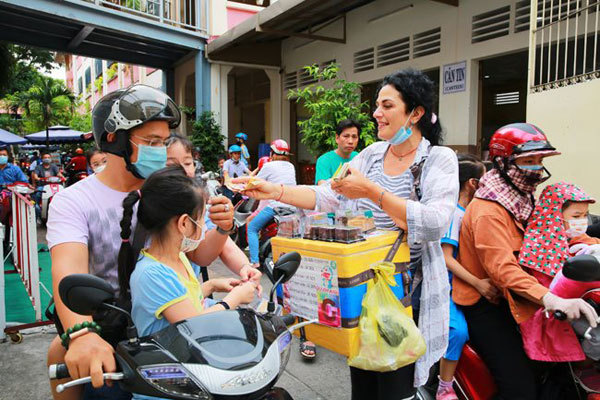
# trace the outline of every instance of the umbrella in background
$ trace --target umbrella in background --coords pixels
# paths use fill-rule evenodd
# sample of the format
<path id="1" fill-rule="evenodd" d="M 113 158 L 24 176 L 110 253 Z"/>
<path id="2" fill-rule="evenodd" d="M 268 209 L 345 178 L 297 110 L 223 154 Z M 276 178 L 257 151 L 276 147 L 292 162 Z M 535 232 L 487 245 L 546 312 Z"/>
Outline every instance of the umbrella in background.
<path id="1" fill-rule="evenodd" d="M 48 142 L 54 144 L 60 144 L 78 142 L 84 142 L 91 139 L 83 132 L 74 130 L 67 126 L 53 126 L 48 129 Z M 25 136 L 31 143 L 46 143 L 47 138 L 45 130 L 39 132 L 30 134 Z"/>
<path id="2" fill-rule="evenodd" d="M 3 145 L 11 145 L 22 144 L 27 143 L 27 140 L 24 138 L 7 131 L 2 129 L 0 129 L 0 144 Z"/>

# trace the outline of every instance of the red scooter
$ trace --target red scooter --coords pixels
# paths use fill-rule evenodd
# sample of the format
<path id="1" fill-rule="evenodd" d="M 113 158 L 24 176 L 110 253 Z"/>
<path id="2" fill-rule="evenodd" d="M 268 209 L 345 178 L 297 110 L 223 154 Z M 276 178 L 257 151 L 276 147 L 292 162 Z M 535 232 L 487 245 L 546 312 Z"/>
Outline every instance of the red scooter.
<path id="1" fill-rule="evenodd" d="M 567 390 L 573 391 L 568 398 L 575 400 L 600 400 L 600 337 L 600 327 L 592 328 L 584 317 L 572 322 L 573 329 L 579 338 L 590 365 L 586 368 L 576 367 L 570 363 L 567 365 L 572 379 L 567 379 L 569 383 Z M 490 400 L 496 395 L 497 389 L 494 379 L 484 362 L 473 348 L 467 342 L 462 353 L 455 374 L 456 393 L 464 400 Z M 600 262 L 594 256 L 576 256 L 568 260 L 563 267 L 563 274 L 566 278 L 582 283 L 582 291 L 580 296 L 595 308 L 600 314 Z M 554 316 L 559 319 L 564 319 L 566 315 L 557 311 Z M 596 288 L 589 290 L 590 284 Z"/>

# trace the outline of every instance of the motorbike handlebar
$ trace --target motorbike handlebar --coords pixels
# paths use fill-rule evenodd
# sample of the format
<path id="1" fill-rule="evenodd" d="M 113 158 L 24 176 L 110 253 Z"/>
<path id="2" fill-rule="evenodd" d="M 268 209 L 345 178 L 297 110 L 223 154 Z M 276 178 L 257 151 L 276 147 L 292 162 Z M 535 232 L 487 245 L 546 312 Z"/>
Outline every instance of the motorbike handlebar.
<path id="1" fill-rule="evenodd" d="M 69 378 L 70 376 L 67 366 L 63 363 L 58 363 L 60 364 L 51 364 L 48 369 L 48 373 L 49 377 L 51 380 L 56 379 L 60 379 Z"/>
<path id="2" fill-rule="evenodd" d="M 559 310 L 557 310 L 553 312 L 555 318 L 560 321 L 563 321 L 567 319 L 567 315 L 563 312 Z"/>
<path id="3" fill-rule="evenodd" d="M 290 326 L 294 324 L 295 320 L 295 316 L 291 314 L 288 314 L 281 317 L 282 320 L 286 326 Z"/>

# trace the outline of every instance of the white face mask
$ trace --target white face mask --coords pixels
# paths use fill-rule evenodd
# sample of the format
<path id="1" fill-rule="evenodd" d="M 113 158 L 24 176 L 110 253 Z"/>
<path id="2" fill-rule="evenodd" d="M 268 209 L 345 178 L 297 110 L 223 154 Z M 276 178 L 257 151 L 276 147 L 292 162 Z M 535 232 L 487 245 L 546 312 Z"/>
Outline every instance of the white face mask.
<path id="1" fill-rule="evenodd" d="M 198 247 L 200 243 L 204 240 L 206 231 L 207 230 L 204 224 L 201 228 L 198 223 L 191 218 L 192 217 L 187 216 L 197 227 L 201 229 L 201 234 L 200 238 L 196 240 L 185 236 L 183 237 L 180 249 L 181 252 L 186 253 L 193 251 Z"/>
<path id="2" fill-rule="evenodd" d="M 106 165 L 107 164 L 102 164 L 104 165 L 101 165 L 97 167 L 93 170 L 95 174 L 96 173 L 97 174 L 101 172 L 105 169 Z"/>
<path id="3" fill-rule="evenodd" d="M 578 219 L 571 219 L 567 220 L 569 227 L 566 231 L 568 237 L 573 238 L 585 234 L 588 226 L 588 222 L 587 218 L 580 218 Z"/>

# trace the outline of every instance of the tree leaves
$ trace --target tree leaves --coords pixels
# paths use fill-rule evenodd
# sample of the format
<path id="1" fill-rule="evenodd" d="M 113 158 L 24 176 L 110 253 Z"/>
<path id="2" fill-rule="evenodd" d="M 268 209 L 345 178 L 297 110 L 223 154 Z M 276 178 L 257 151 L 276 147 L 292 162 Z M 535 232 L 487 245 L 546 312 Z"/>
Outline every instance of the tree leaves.
<path id="1" fill-rule="evenodd" d="M 199 147 L 202 163 L 207 171 L 218 171 L 218 161 L 219 157 L 226 153 L 223 144 L 224 138 L 221 133 L 221 128 L 214 117 L 214 113 L 207 111 L 203 112 L 197 120 L 194 120 L 194 110 L 188 107 L 182 108 L 192 123 L 192 133 L 189 138 L 195 146 Z"/>
<path id="2" fill-rule="evenodd" d="M 360 136 L 359 148 L 369 145 L 375 141 L 375 126 L 368 113 L 369 107 L 367 102 L 360 102 L 361 85 L 355 82 L 349 82 L 338 77 L 339 65 L 334 62 L 321 68 L 315 64 L 303 67 L 313 80 L 320 82 L 334 80 L 331 86 L 316 85 L 312 84 L 297 90 L 290 90 L 287 97 L 303 104 L 311 115 L 309 119 L 297 122 L 302 136 L 301 140 L 313 155 L 317 156 L 336 148 L 335 135 L 335 128 L 340 121 L 349 118 L 356 120 L 361 124 L 362 128 Z"/>

